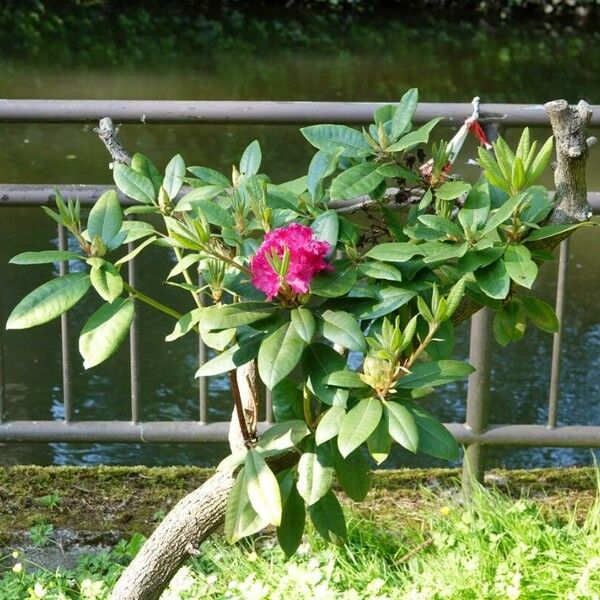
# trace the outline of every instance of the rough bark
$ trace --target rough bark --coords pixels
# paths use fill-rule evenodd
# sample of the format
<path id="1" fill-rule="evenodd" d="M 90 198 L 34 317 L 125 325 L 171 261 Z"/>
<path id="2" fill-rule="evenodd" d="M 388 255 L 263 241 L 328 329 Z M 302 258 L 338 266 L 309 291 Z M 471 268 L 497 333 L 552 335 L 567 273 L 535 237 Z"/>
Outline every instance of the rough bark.
<path id="1" fill-rule="evenodd" d="M 196 548 L 224 522 L 227 499 L 235 478 L 231 472 L 218 472 L 199 488 L 181 500 L 161 523 L 120 578 L 110 596 L 111 600 L 157 600 L 173 576 L 189 555 L 198 553 Z M 558 193 L 555 198 L 557 205 L 550 218 L 550 222 L 579 222 L 589 219 L 591 212 L 587 203 L 585 180 L 585 164 L 587 153 L 586 129 L 591 113 L 587 104 L 583 101 L 573 109 L 564 101 L 555 101 L 546 105 L 557 142 L 557 168 L 555 176 Z M 244 412 L 249 408 L 251 413 L 246 415 L 248 425 L 256 418 L 258 397 L 256 373 L 250 369 L 245 373 L 238 372 L 238 384 L 241 390 L 246 385 Z M 455 323 L 465 320 L 480 309 L 481 305 L 467 297 L 454 315 Z M 274 471 L 292 466 L 299 456 L 291 453 L 271 465 Z M 233 418 L 230 435 L 231 446 L 240 445 L 239 424 L 236 429 L 237 418 Z M 111 147 L 105 142 L 112 156 Z"/>
<path id="2" fill-rule="evenodd" d="M 99 122 L 99 126 L 94 130 L 106 147 L 114 162 L 124 163 L 130 165 L 131 163 L 131 158 L 129 154 L 125 149 L 122 144 L 119 137 L 119 128 L 114 126 L 112 119 L 109 117 L 104 117 Z"/>

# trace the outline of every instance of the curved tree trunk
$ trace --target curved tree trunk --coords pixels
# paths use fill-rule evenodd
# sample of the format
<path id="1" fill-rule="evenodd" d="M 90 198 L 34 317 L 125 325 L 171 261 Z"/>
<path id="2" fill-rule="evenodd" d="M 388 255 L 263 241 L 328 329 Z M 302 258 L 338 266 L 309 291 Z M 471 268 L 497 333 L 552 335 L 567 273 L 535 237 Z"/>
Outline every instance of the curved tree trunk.
<path id="1" fill-rule="evenodd" d="M 189 556 L 196 553 L 196 548 L 224 522 L 228 495 L 234 483 L 235 477 L 232 471 L 218 471 L 199 488 L 185 497 L 171 510 L 123 573 L 110 596 L 110 600 L 158 600 L 174 575 Z M 549 219 L 549 223 L 580 222 L 590 217 L 586 194 L 585 165 L 588 147 L 592 142 L 585 137 L 591 114 L 588 104 L 582 101 L 575 107 L 570 107 L 565 100 L 559 100 L 546 104 L 557 143 L 558 168 L 555 175 L 557 188 L 556 207 Z M 238 385 L 243 397 L 242 405 L 247 425 L 251 427 L 256 421 L 256 413 L 252 414 L 252 408 L 257 409 L 258 396 L 255 367 L 251 365 L 237 373 Z M 470 298 L 465 298 L 462 305 L 456 312 L 453 320 L 457 323 L 467 319 L 482 307 Z M 230 435 L 231 447 L 238 447 L 243 443 L 240 439 L 240 423 L 234 411 Z M 270 464 L 275 471 L 291 466 L 297 459 L 297 455 L 287 455 Z M 113 129 L 111 134 L 102 138 L 114 159 L 120 160 L 114 151 L 113 144 L 116 133 Z M 112 127 L 105 127 L 110 134 Z"/>

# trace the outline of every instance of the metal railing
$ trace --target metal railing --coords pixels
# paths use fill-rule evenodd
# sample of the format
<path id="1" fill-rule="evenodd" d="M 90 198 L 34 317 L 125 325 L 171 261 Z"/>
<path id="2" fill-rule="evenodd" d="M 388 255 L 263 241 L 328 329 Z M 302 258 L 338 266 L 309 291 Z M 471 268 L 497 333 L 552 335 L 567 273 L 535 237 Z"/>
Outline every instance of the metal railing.
<path id="1" fill-rule="evenodd" d="M 296 124 L 326 122 L 339 123 L 367 123 L 380 103 L 330 102 L 107 101 L 85 100 L 0 100 L 0 123 L 97 123 L 100 118 L 110 115 L 116 122 L 141 124 L 160 123 Z M 0 442 L 227 442 L 228 422 L 208 422 L 208 391 L 206 379 L 199 382 L 197 421 L 140 421 L 142 400 L 139 393 L 138 324 L 136 317 L 131 325 L 129 353 L 130 367 L 131 421 L 73 421 L 75 400 L 72 396 L 69 335 L 69 316 L 61 316 L 62 385 L 64 419 L 51 421 L 4 420 L 6 393 L 4 382 L 2 331 L 0 327 Z M 600 425 L 557 426 L 562 332 L 555 333 L 553 341 L 547 424 L 489 424 L 488 419 L 492 365 L 491 348 L 492 312 L 482 308 L 471 320 L 469 361 L 477 369 L 468 380 L 465 423 L 449 423 L 445 425 L 466 448 L 464 473 L 481 481 L 485 467 L 485 449 L 490 446 L 568 447 L 600 447 Z M 64 194 L 79 197 L 83 206 L 91 206 L 108 186 L 94 185 L 0 185 L 0 206 L 39 206 L 53 202 L 53 189 L 58 186 Z M 543 105 L 481 104 L 482 119 L 496 123 L 504 130 L 513 126 L 549 126 Z M 440 115 L 444 118 L 443 125 L 458 126 L 471 111 L 471 104 L 424 104 L 419 104 L 414 121 L 420 123 Z M 564 315 L 568 245 L 566 240 L 560 247 L 556 296 L 556 310 L 561 322 Z M 600 214 L 600 192 L 589 193 L 589 199 L 595 214 Z M 58 226 L 58 248 L 66 250 L 66 235 L 63 227 Z M 136 259 L 129 263 L 127 278 L 135 286 Z M 600 127 L 600 106 L 595 106 L 591 126 Z M 260 424 L 261 430 L 272 421 L 272 410 L 268 401 L 265 422 Z M 206 348 L 199 340 L 199 365 L 206 359 Z M 60 275 L 68 272 L 68 263 L 60 263 Z M 122 196 L 124 204 L 131 202 Z"/>

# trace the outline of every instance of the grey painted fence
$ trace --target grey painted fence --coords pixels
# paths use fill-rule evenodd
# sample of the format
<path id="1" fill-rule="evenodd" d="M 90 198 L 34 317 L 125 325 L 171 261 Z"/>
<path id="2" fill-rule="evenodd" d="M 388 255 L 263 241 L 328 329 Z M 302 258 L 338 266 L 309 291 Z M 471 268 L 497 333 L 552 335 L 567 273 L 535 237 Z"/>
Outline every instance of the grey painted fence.
<path id="1" fill-rule="evenodd" d="M 116 122 L 144 124 L 161 123 L 298 124 L 324 122 L 345 123 L 366 123 L 380 103 L 326 102 L 131 101 L 63 100 L 0 100 L 0 122 L 63 123 L 97 123 L 100 118 L 110 115 Z M 74 398 L 71 389 L 71 349 L 68 342 L 69 315 L 62 315 L 61 322 L 64 421 L 13 421 L 4 419 L 6 394 L 4 379 L 2 333 L 0 329 L 0 442 L 219 442 L 227 440 L 228 422 L 208 422 L 208 403 L 207 382 L 201 379 L 198 385 L 198 421 L 158 422 L 139 422 L 142 399 L 139 394 L 138 323 L 134 319 L 130 334 L 130 371 L 131 421 L 73 421 Z M 570 426 L 557 427 L 561 354 L 561 332 L 556 333 L 553 339 L 548 419 L 546 424 L 489 424 L 487 418 L 490 394 L 492 333 L 492 312 L 485 308 L 471 318 L 470 361 L 477 370 L 469 377 L 465 423 L 447 423 L 447 427 L 466 448 L 464 474 L 467 485 L 471 474 L 481 480 L 485 467 L 485 448 L 490 446 L 579 447 L 600 447 L 600 425 Z M 93 185 L 0 185 L 0 206 L 38 206 L 53 202 L 53 188 L 58 187 L 67 195 L 79 196 L 83 205 L 92 205 L 107 186 Z M 481 104 L 482 120 L 498 123 L 504 129 L 514 126 L 549 126 L 546 113 L 542 105 L 496 104 Z M 471 112 L 471 104 L 422 103 L 418 109 L 414 121 L 422 122 L 443 115 L 445 124 L 458 127 Z M 565 291 L 568 262 L 568 240 L 560 246 L 556 295 L 556 308 L 559 318 L 564 318 Z M 591 192 L 589 198 L 595 214 L 600 214 L 600 192 Z M 66 235 L 63 227 L 58 226 L 58 249 L 66 249 Z M 129 262 L 128 275 L 130 282 L 135 286 L 136 262 Z M 600 106 L 594 106 L 593 127 L 600 127 Z M 267 398 L 266 422 L 259 424 L 264 429 L 272 420 L 272 411 Z M 206 350 L 199 340 L 199 365 L 205 360 Z M 68 263 L 61 263 L 60 274 L 67 273 Z"/>

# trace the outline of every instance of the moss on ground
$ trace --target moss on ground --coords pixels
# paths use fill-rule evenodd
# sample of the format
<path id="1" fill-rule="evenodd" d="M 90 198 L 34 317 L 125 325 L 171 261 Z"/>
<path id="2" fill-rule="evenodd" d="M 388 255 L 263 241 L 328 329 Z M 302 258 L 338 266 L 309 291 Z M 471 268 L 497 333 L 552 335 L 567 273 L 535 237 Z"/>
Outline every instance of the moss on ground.
<path id="1" fill-rule="evenodd" d="M 116 537 L 128 536 L 135 532 L 149 533 L 166 512 L 186 493 L 196 488 L 211 475 L 212 470 L 193 467 L 150 468 L 146 467 L 56 467 L 12 466 L 0 470 L 0 541 L 7 542 L 40 522 L 50 522 L 57 528 L 68 528 L 81 534 Z M 460 488 L 459 471 L 455 469 L 406 469 L 375 472 L 372 489 L 365 503 L 357 504 L 348 501 L 351 510 L 381 522 L 398 525 L 399 521 L 420 520 L 424 506 L 439 507 L 458 494 Z M 528 495 L 538 501 L 544 510 L 565 517 L 575 510 L 583 514 L 596 496 L 596 472 L 591 468 L 570 468 L 503 471 L 492 470 L 488 477 L 489 482 L 512 496 Z M 58 495 L 58 503 L 51 508 L 41 498 L 53 493 Z"/>

